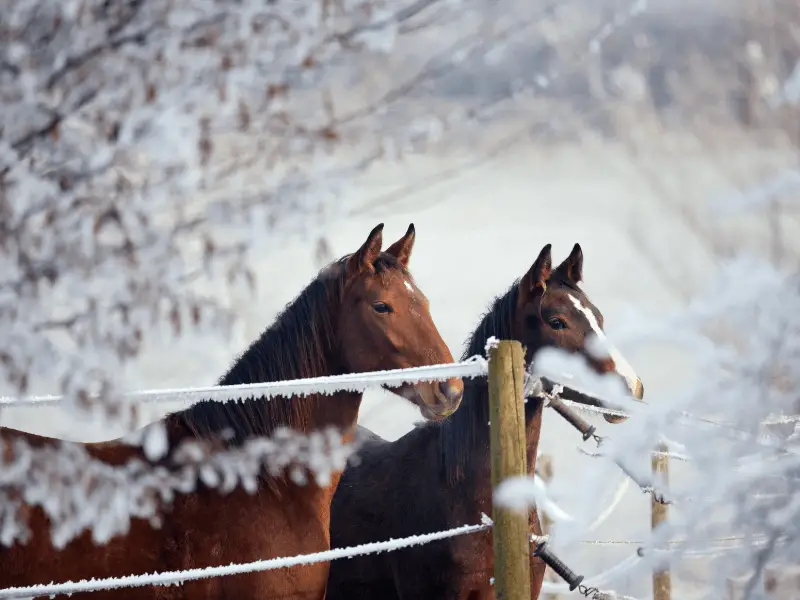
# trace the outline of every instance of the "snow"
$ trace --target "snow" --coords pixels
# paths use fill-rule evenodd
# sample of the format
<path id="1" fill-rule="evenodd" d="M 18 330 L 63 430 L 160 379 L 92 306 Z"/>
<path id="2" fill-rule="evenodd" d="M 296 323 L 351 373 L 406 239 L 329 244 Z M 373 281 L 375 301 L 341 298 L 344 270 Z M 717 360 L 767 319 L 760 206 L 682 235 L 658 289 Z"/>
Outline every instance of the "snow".
<path id="1" fill-rule="evenodd" d="M 520 476 L 507 478 L 495 489 L 493 501 L 496 506 L 501 506 L 526 513 L 530 508 L 537 507 L 555 522 L 574 521 L 573 517 L 562 509 L 548 497 L 545 484 L 538 475 L 531 476 Z"/>

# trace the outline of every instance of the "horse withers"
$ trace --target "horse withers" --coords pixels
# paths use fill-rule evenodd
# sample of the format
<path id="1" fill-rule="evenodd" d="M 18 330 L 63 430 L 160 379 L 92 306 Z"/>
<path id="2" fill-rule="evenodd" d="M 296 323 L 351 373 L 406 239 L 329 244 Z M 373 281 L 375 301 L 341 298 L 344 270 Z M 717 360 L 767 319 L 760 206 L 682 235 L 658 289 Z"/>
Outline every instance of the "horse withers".
<path id="1" fill-rule="evenodd" d="M 485 379 L 468 379 L 461 408 L 444 422 L 421 425 L 392 443 L 364 431 L 367 441 L 358 452 L 359 461 L 347 467 L 332 501 L 331 547 L 342 547 L 445 530 L 467 524 L 480 524 L 482 513 L 492 515 L 491 461 L 490 456 L 488 386 Z M 643 393 L 642 383 L 616 349 L 601 361 L 585 347 L 592 336 L 603 336 L 603 317 L 580 286 L 584 257 L 577 243 L 568 258 L 553 270 L 550 245 L 545 246 L 529 270 L 507 292 L 496 299 L 471 336 L 463 356 L 483 355 L 488 338 L 519 340 L 524 346 L 527 367 L 541 348 L 554 347 L 583 356 L 598 373 L 615 373 L 625 381 L 632 396 L 641 401 Z M 326 600 L 487 600 L 492 598 L 493 556 L 491 531 L 439 541 L 407 549 L 332 561 Z M 534 473 L 541 428 L 543 400 L 530 397 L 525 406 L 527 467 L 531 477 Z M 532 599 L 538 598 L 546 565 L 539 559 L 531 557 Z M 529 512 L 529 533 L 542 535 L 536 511 Z M 609 417 L 610 422 L 620 422 L 620 417 Z"/>
<path id="2" fill-rule="evenodd" d="M 163 506 L 163 524 L 158 530 L 142 519 L 133 519 L 129 531 L 98 547 L 87 530 L 59 550 L 51 543 L 48 509 L 41 504 L 23 507 L 21 513 L 31 533 L 27 543 L 0 548 L 0 588 L 58 581 L 114 577 L 222 565 L 317 552 L 329 549 L 330 504 L 340 473 L 327 485 L 294 483 L 287 472 L 273 478 L 263 470 L 253 494 L 239 486 L 226 495 L 199 482 L 193 492 L 177 496 L 170 505 Z M 428 301 L 407 270 L 415 239 L 413 224 L 403 237 L 382 252 L 382 226 L 377 226 L 357 251 L 325 268 L 242 355 L 219 382 L 223 386 L 452 363 L 453 358 L 430 316 Z M 353 440 L 362 393 L 341 392 L 334 394 L 266 399 L 254 397 L 241 402 L 202 402 L 165 418 L 171 448 L 198 438 L 213 446 L 235 448 L 284 427 L 306 433 L 332 425 L 341 430 L 345 440 Z M 328 571 L 327 562 L 278 570 L 193 581 L 179 587 L 145 587 L 96 592 L 86 598 L 101 599 L 320 600 L 324 597 Z M 462 380 L 454 378 L 447 381 L 406 385 L 391 390 L 418 406 L 426 418 L 440 421 L 458 408 L 463 390 Z M 84 445 L 93 459 L 104 464 L 122 465 L 134 461 L 146 461 L 141 449 L 115 442 Z M 1 431 L 8 461 L 15 439 L 36 447 L 56 447 L 59 441 L 7 429 Z M 171 467 L 168 457 L 159 466 Z"/>

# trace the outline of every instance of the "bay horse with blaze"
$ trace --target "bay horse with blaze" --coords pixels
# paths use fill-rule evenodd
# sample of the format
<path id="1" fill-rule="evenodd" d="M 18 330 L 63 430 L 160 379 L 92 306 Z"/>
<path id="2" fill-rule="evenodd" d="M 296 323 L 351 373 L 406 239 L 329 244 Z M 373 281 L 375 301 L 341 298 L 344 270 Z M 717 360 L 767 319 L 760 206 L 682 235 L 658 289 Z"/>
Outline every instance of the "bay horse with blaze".
<path id="1" fill-rule="evenodd" d="M 360 427 L 370 439 L 358 450 L 358 461 L 346 469 L 332 502 L 331 543 L 334 548 L 440 531 L 481 521 L 481 513 L 492 515 L 492 500 L 488 385 L 485 378 L 467 379 L 461 408 L 444 422 L 422 424 L 394 442 L 388 442 Z M 546 245 L 530 268 L 506 293 L 496 299 L 471 336 L 463 356 L 483 355 L 490 336 L 522 342 L 528 367 L 540 348 L 554 347 L 583 356 L 598 373 L 614 373 L 623 378 L 631 395 L 640 401 L 644 395 L 642 383 L 622 356 L 613 348 L 606 359 L 599 360 L 585 348 L 591 336 L 603 337 L 603 317 L 581 288 L 583 253 L 578 243 L 564 262 L 552 270 L 551 245 Z M 332 561 L 326 600 L 491 600 L 494 596 L 490 582 L 494 568 L 491 530 L 434 542 L 411 548 Z M 527 469 L 530 476 L 534 474 L 542 421 L 543 399 L 531 397 L 525 404 Z M 531 598 L 539 596 L 545 568 L 543 561 L 531 556 Z M 536 510 L 529 512 L 529 532 L 542 535 Z M 625 419 L 604 415 L 613 424 Z"/>
<path id="2" fill-rule="evenodd" d="M 297 485 L 286 471 L 275 478 L 262 469 L 254 494 L 239 486 L 226 495 L 199 482 L 192 493 L 177 495 L 169 505 L 163 506 L 164 524 L 156 530 L 145 520 L 133 519 L 128 533 L 96 546 L 87 530 L 58 550 L 51 543 L 48 518 L 40 506 L 26 506 L 22 513 L 31 534 L 27 543 L 0 548 L 0 588 L 49 582 L 113 577 L 221 565 L 318 552 L 329 548 L 330 503 L 341 473 L 334 474 L 329 485 L 320 485 L 310 476 L 306 485 Z M 360 249 L 325 268 L 242 355 L 219 382 L 228 385 L 306 378 L 451 363 L 454 359 L 432 320 L 428 301 L 407 270 L 416 234 L 412 223 L 405 235 L 382 252 L 382 224 L 374 228 Z M 223 449 L 240 447 L 247 441 L 286 428 L 307 433 L 334 425 L 348 442 L 354 437 L 362 394 L 348 391 L 329 395 L 313 394 L 300 397 L 250 398 L 240 402 L 202 402 L 166 417 L 166 429 L 171 449 L 186 440 L 200 439 Z M 128 588 L 75 596 L 119 600 L 148 598 L 162 600 L 323 600 L 329 563 L 321 563 L 277 570 L 190 581 L 181 586 Z M 418 406 L 427 420 L 443 419 L 458 408 L 463 390 L 462 380 L 453 378 L 443 382 L 408 384 L 390 390 Z M 146 460 L 142 449 L 114 441 L 84 445 L 91 457 L 111 466 Z M 17 438 L 33 446 L 44 447 L 64 442 L 7 429 L 0 440 L 8 454 Z M 169 469 L 169 456 L 158 464 Z"/>

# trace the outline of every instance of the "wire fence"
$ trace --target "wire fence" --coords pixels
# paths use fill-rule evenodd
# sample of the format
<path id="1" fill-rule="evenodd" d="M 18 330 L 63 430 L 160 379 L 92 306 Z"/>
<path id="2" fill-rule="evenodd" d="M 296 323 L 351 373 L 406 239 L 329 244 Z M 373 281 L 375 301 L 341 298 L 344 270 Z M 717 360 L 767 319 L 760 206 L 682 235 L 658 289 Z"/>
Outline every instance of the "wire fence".
<path id="1" fill-rule="evenodd" d="M 229 386 L 216 386 L 138 391 L 125 394 L 128 400 L 147 403 L 180 402 L 191 404 L 202 400 L 223 402 L 240 400 L 244 398 L 266 398 L 328 394 L 340 391 L 361 392 L 381 386 L 397 386 L 413 382 L 445 380 L 454 377 L 486 377 L 489 371 L 486 358 L 477 355 L 459 363 L 368 373 Z M 311 554 L 260 560 L 248 563 L 166 572 L 52 584 L 0 589 L 0 599 L 28 598 L 156 585 L 171 585 L 208 578 L 286 568 L 383 552 L 389 552 L 490 529 L 492 525 L 491 519 L 484 515 L 481 523 L 399 539 L 328 550 Z M 601 588 L 632 568 L 642 558 L 646 543 L 642 540 L 581 540 L 583 544 L 599 546 L 637 546 L 637 552 L 610 569 L 587 579 L 596 599 L 636 600 Z M 62 401 L 62 396 L 49 395 L 20 398 L 0 397 L 0 406 L 55 406 Z M 588 405 L 564 399 L 563 403 L 584 412 L 626 417 L 632 416 L 620 410 Z M 717 547 L 699 551 L 713 554 L 730 550 L 732 541 L 752 543 L 753 539 L 741 535 L 711 540 Z M 590 530 L 594 529 L 611 514 L 622 496 L 620 492 L 630 481 L 625 477 L 611 504 L 591 525 Z M 566 585 L 544 582 L 541 593 L 564 593 L 569 591 Z M 800 416 L 787 415 L 774 418 L 763 424 L 781 424 L 799 422 Z M 692 460 L 688 455 L 672 452 L 656 452 L 656 454 L 682 461 Z M 729 425 L 684 413 L 688 419 L 724 427 Z M 584 454 L 597 458 L 605 456 L 602 452 L 581 450 Z M 570 518 L 567 512 L 550 501 L 551 507 Z M 532 536 L 531 542 L 547 540 L 549 536 Z M 679 546 L 684 540 L 673 540 L 668 545 Z"/>
<path id="2" fill-rule="evenodd" d="M 310 554 L 276 558 L 215 567 L 195 568 L 186 570 L 79 581 L 54 584 L 7 588 L 0 590 L 0 599 L 15 599 L 99 591 L 104 591 L 152 585 L 160 586 L 182 584 L 186 582 L 215 577 L 266 571 L 311 564 L 402 549 L 459 536 L 488 530 L 493 525 L 487 517 L 482 524 L 466 525 L 442 531 L 382 542 L 374 542 L 351 547 L 334 549 Z"/>
<path id="3" fill-rule="evenodd" d="M 304 396 L 312 394 L 330 394 L 343 391 L 360 392 L 385 386 L 397 386 L 425 381 L 441 381 L 454 377 L 470 378 L 485 377 L 488 373 L 488 364 L 485 357 L 475 355 L 461 362 L 410 368 L 299 379 L 223 386 L 219 385 L 182 388 L 171 388 L 136 391 L 123 394 L 126 400 L 150 404 L 177 403 L 193 404 L 202 401 L 230 402 L 248 398 L 268 399 L 277 397 Z M 24 397 L 0 396 L 0 406 L 57 406 L 64 400 L 61 395 L 37 395 Z M 609 416 L 630 417 L 631 413 L 618 409 L 590 405 L 562 398 L 564 404 L 580 411 Z M 765 426 L 800 423 L 800 415 L 776 415 L 761 422 Z M 689 420 L 730 428 L 735 425 L 681 411 L 681 416 Z"/>
<path id="4" fill-rule="evenodd" d="M 301 397 L 313 394 L 332 394 L 338 392 L 363 392 L 369 389 L 384 386 L 398 386 L 425 381 L 442 381 L 453 377 L 470 378 L 486 376 L 488 372 L 487 360 L 483 357 L 476 355 L 464 361 L 456 363 L 362 373 L 355 373 L 333 376 L 221 386 L 144 390 L 124 394 L 124 400 L 151 404 L 180 402 L 191 404 L 203 401 L 229 402 L 249 398 L 269 399 L 277 397 Z M 28 405 L 45 407 L 59 405 L 64 399 L 59 394 L 21 397 L 0 397 L 0 404 L 10 407 Z M 96 396 L 89 398 L 97 400 Z"/>
<path id="5" fill-rule="evenodd" d="M 228 565 L 118 577 L 84 580 L 75 582 L 69 581 L 61 583 L 7 588 L 0 590 L 0 599 L 17 599 L 112 590 L 148 586 L 181 585 L 185 582 L 217 577 L 273 570 L 399 550 L 459 536 L 473 534 L 489 530 L 493 524 L 490 518 L 484 514 L 480 524 L 464 525 L 446 530 L 379 542 L 373 542 L 350 547 L 333 549 L 310 554 L 275 558 Z M 636 554 L 629 557 L 602 573 L 589 578 L 588 584 L 600 585 L 629 571 L 642 556 L 642 551 L 648 543 L 643 540 L 582 540 L 583 544 L 609 546 L 613 545 L 638 546 Z M 730 536 L 711 540 L 719 544 L 740 541 L 754 541 L 743 536 Z M 562 584 L 545 584 L 542 591 L 548 593 L 559 593 L 567 590 Z M 613 591 L 600 591 L 600 598 L 631 598 L 627 596 L 616 595 Z M 549 540 L 549 536 L 531 536 L 531 544 Z M 711 549 L 705 552 L 719 553 L 732 548 L 728 546 Z M 667 543 L 676 546 L 685 542 L 685 540 L 674 540 Z"/>

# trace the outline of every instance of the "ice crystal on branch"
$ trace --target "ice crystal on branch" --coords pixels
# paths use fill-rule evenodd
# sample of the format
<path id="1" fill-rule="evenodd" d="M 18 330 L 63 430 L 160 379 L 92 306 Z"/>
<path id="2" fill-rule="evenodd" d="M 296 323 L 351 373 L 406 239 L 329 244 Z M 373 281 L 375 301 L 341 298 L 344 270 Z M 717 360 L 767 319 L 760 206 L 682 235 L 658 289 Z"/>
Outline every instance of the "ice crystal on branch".
<path id="1" fill-rule="evenodd" d="M 55 4 L 37 0 L 12 0 L 4 5 L 0 34 L 8 42 L 0 52 L 0 334 L 5 343 L 0 353 L 0 378 L 16 392 L 25 393 L 35 378 L 57 382 L 76 407 L 90 408 L 89 397 L 100 396 L 104 412 L 124 421 L 129 410 L 113 399 L 121 364 L 138 354 L 147 332 L 166 325 L 179 334 L 198 325 L 224 332 L 232 319 L 221 304 L 199 293 L 194 283 L 207 278 L 222 284 L 238 278 L 253 279 L 246 258 L 256 244 L 304 228 L 329 214 L 336 204 L 329 199 L 352 173 L 365 167 L 380 151 L 378 143 L 348 147 L 347 160 L 329 158 L 348 128 L 330 110 L 330 98 L 319 91 L 341 74 L 344 55 L 357 72 L 360 53 L 388 49 L 397 37 L 398 18 L 410 18 L 426 6 L 407 6 L 399 17 L 395 5 L 380 0 L 244 3 L 235 6 L 216 0 L 138 0 L 110 3 L 99 0 L 72 0 Z"/>
<path id="2" fill-rule="evenodd" d="M 6 438 L 6 450 L 0 458 L 0 544 L 7 545 L 27 541 L 29 532 L 21 510 L 21 505 L 41 507 L 49 521 L 54 545 L 60 548 L 85 531 L 91 531 L 94 543 L 103 544 L 116 535 L 127 532 L 132 518 L 148 519 L 153 526 L 159 526 L 163 509 L 178 495 L 195 491 L 198 483 L 227 494 L 239 485 L 254 493 L 260 476 L 289 477 L 297 483 L 305 484 L 310 476 L 318 485 L 328 485 L 333 472 L 342 470 L 357 444 L 345 444 L 339 432 L 331 428 L 306 435 L 286 429 L 277 430 L 271 438 L 255 438 L 236 448 L 221 450 L 200 441 L 184 441 L 164 460 L 154 463 L 132 449 L 130 458 L 118 466 L 101 461 L 84 445 L 67 442 L 52 446 L 35 447 L 23 438 Z"/>
<path id="3" fill-rule="evenodd" d="M 139 355 L 150 336 L 165 330 L 181 335 L 191 328 L 208 334 L 209 342 L 227 333 L 234 317 L 221 301 L 203 290 L 242 281 L 254 285 L 249 260 L 336 213 L 343 186 L 391 148 L 417 150 L 443 134 L 441 119 L 429 112 L 409 118 L 393 113 L 389 106 L 436 73 L 435 69 L 389 83 L 388 90 L 374 99 L 358 87 L 406 34 L 425 29 L 429 8 L 437 9 L 436 18 L 456 29 L 466 9 L 441 0 L 390 2 L 383 0 L 312 0 L 308 2 L 129 0 L 108 3 L 102 0 L 8 0 L 0 16 L 0 284 L 0 386 L 4 394 L 25 395 L 38 390 L 63 393 L 63 405 L 130 431 L 135 422 L 135 407 L 118 388 L 125 365 Z M 179 481 L 148 463 L 173 455 L 161 428 L 153 427 L 126 438 L 148 458 L 117 469 L 99 463 L 77 444 L 27 449 L 11 434 L 0 439 L 14 447 L 0 474 L 0 543 L 24 539 L 25 524 L 17 520 L 20 503 L 41 506 L 52 522 L 54 542 L 63 544 L 85 528 L 93 528 L 96 542 L 126 530 L 131 517 L 154 518 L 165 495 L 192 490 L 198 479 L 208 486 L 253 485 L 258 472 L 286 472 L 297 484 L 315 476 L 322 485 L 343 464 L 342 452 L 322 434 L 284 434 L 210 457 Z"/>

